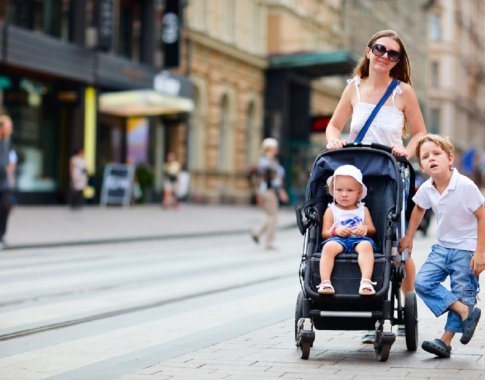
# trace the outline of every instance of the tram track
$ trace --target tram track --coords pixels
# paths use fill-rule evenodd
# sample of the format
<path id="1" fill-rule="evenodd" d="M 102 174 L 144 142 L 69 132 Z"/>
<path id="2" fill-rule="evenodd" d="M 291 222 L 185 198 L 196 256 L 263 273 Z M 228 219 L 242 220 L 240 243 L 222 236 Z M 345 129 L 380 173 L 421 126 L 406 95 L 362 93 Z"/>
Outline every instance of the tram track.
<path id="1" fill-rule="evenodd" d="M 295 272 L 281 274 L 262 279 L 256 279 L 252 281 L 230 285 L 195 293 L 189 295 L 185 295 L 181 298 L 180 296 L 159 300 L 129 307 L 119 308 L 115 310 L 99 313 L 94 313 L 90 315 L 78 318 L 71 319 L 60 322 L 46 324 L 36 327 L 0 334 L 0 341 L 6 341 L 50 331 L 110 318 L 164 306 L 177 303 L 204 296 L 214 295 L 247 287 L 290 278 L 295 276 Z"/>

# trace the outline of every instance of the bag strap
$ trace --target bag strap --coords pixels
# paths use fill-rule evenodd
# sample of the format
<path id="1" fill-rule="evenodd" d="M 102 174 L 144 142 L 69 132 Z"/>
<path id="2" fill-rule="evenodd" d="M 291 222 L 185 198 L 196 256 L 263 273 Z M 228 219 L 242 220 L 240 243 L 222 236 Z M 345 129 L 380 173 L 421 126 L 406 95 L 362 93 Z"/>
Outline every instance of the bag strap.
<path id="1" fill-rule="evenodd" d="M 400 81 L 394 79 L 390 84 L 386 90 L 386 91 L 380 100 L 374 108 L 363 127 L 360 131 L 354 142 L 359 144 L 363 139 L 367 131 L 378 112 L 392 93 L 397 86 L 399 85 Z"/>

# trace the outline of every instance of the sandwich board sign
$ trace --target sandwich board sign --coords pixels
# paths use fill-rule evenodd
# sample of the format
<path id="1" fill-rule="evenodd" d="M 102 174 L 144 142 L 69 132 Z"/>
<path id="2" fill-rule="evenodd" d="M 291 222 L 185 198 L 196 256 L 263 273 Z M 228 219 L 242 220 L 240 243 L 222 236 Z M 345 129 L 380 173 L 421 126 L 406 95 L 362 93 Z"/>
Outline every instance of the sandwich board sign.
<path id="1" fill-rule="evenodd" d="M 110 163 L 105 165 L 102 188 L 100 198 L 100 205 L 105 206 L 111 204 L 115 204 L 125 206 L 129 206 L 131 198 L 133 185 L 134 169 L 133 165 L 112 163 Z"/>

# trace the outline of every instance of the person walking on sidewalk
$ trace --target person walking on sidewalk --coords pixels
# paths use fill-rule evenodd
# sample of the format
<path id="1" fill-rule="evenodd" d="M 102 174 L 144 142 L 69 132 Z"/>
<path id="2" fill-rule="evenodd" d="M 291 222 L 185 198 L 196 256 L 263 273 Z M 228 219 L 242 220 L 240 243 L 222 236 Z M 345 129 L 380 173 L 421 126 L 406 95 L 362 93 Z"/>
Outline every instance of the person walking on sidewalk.
<path id="1" fill-rule="evenodd" d="M 259 182 L 257 200 L 258 205 L 263 208 L 266 214 L 264 220 L 253 229 L 251 235 L 254 241 L 258 243 L 265 232 L 266 238 L 265 246 L 267 250 L 275 249 L 273 244 L 276 232 L 279 205 L 279 201 L 287 202 L 288 197 L 283 187 L 283 172 L 280 164 L 276 157 L 278 152 L 278 143 L 276 139 L 272 138 L 267 138 L 263 140 L 261 148 L 262 154 L 259 160 L 257 168 L 259 178 Z"/>
<path id="2" fill-rule="evenodd" d="M 169 152 L 165 163 L 163 166 L 163 177 L 164 181 L 163 186 L 163 194 L 162 207 L 167 208 L 172 207 L 176 208 L 179 207 L 179 203 L 177 193 L 177 187 L 179 183 L 179 178 L 181 171 L 181 165 L 176 158 L 175 153 Z"/>
<path id="3" fill-rule="evenodd" d="M 84 202 L 84 190 L 87 185 L 88 181 L 87 166 L 86 161 L 84 155 L 84 148 L 77 148 L 74 153 L 70 160 L 70 168 L 71 190 L 71 209 L 75 210 L 79 209 L 83 206 Z"/>
<path id="4" fill-rule="evenodd" d="M 13 123 L 11 119 L 8 115 L 0 115 L 0 248 L 7 246 L 4 238 L 7 228 L 8 219 L 12 206 L 11 201 L 13 196 L 12 179 L 16 164 L 16 154 L 12 151 L 11 142 L 11 136 L 13 132 Z"/>
<path id="5" fill-rule="evenodd" d="M 467 177 L 458 173 L 457 169 L 452 167 L 454 156 L 454 147 L 450 141 L 438 135 L 428 134 L 418 141 L 416 153 L 420 167 L 430 178 L 418 190 L 413 199 L 415 203 L 406 234 L 401 240 L 399 250 L 408 249 L 411 255 L 413 237 L 427 208 L 432 208 L 437 218 L 437 243 L 432 246 L 430 254 L 416 276 L 415 283 L 416 292 L 437 317 L 448 311 L 446 324 L 442 336 L 438 339 L 422 342 L 422 349 L 441 358 L 450 357 L 452 339 L 456 333 L 462 333 L 460 343 L 467 344 L 472 337 L 481 315 L 481 310 L 473 305 L 477 303 L 478 287 L 478 276 L 485 268 L 485 216 L 484 199 L 478 187 Z M 442 284 L 449 275 L 451 290 L 446 289 Z"/>

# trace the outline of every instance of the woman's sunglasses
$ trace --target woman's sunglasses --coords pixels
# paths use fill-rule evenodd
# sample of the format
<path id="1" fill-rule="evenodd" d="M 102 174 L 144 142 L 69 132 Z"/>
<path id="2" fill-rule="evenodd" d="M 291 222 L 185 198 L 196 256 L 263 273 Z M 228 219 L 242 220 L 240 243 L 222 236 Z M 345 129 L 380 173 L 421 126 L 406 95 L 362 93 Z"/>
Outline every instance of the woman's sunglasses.
<path id="1" fill-rule="evenodd" d="M 372 53 L 376 56 L 379 57 L 384 56 L 387 52 L 387 56 L 390 62 L 397 62 L 400 60 L 401 56 L 400 52 L 393 50 L 387 50 L 386 47 L 380 44 L 374 44 L 371 48 Z"/>

